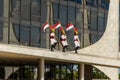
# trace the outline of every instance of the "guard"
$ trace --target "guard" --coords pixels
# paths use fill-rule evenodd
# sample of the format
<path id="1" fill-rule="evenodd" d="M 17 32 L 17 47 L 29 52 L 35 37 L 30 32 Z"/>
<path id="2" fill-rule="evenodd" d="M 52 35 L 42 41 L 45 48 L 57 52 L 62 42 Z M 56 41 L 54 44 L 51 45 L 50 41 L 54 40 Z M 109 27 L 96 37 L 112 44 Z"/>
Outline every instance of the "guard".
<path id="1" fill-rule="evenodd" d="M 64 53 L 68 45 L 67 38 L 67 37 L 63 28 L 61 27 L 60 26 L 61 35 L 60 40 L 63 47 L 63 51 Z"/>
<path id="2" fill-rule="evenodd" d="M 78 29 L 76 28 L 74 28 L 74 39 L 75 49 L 75 53 L 77 53 L 77 51 L 80 47 L 80 42 L 78 34 Z"/>
<path id="3" fill-rule="evenodd" d="M 57 41 L 55 38 L 55 31 L 54 26 L 50 26 L 50 32 L 51 30 L 50 34 L 50 38 L 51 46 L 51 51 L 55 51 L 53 49 L 56 47 Z"/>

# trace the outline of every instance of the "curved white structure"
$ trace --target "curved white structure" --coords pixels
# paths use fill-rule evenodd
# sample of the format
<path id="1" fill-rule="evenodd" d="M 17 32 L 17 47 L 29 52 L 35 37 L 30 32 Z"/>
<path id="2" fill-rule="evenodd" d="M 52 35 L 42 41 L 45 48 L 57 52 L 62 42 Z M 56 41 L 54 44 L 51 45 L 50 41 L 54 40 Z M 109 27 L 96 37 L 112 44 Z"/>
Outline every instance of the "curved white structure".
<path id="1" fill-rule="evenodd" d="M 99 41 L 92 45 L 82 49 L 78 51 L 79 53 L 90 54 L 101 56 L 116 58 L 120 57 L 117 55 L 119 55 L 118 51 L 119 53 L 119 0 L 110 0 L 110 2 L 108 16 L 106 30 L 103 35 L 102 37 Z"/>
<path id="2" fill-rule="evenodd" d="M 101 66 L 95 66 L 95 65 L 93 66 L 100 70 L 110 78 L 110 80 L 119 80 L 119 74 L 118 76 L 119 70 L 116 68 L 107 67 L 103 66 L 105 67 Z"/>
<path id="3" fill-rule="evenodd" d="M 115 58 L 119 58 L 119 0 L 110 0 L 110 5 L 108 15 L 107 25 L 106 30 L 104 34 L 100 40 L 96 43 L 92 45 L 87 47 L 80 50 L 79 49 L 79 54 L 82 53 L 86 54 L 90 54 L 100 56 L 110 57 Z M 104 67 L 100 66 L 94 66 L 104 72 L 111 80 L 118 80 L 119 78 L 118 72 L 119 74 L 119 72 L 117 68 Z"/>

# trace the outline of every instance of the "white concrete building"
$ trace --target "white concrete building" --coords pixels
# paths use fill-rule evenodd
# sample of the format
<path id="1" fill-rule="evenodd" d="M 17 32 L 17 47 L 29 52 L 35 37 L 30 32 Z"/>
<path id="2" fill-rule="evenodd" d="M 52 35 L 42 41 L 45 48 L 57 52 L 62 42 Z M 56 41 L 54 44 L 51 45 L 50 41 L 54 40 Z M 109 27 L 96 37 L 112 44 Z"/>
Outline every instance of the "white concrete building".
<path id="1" fill-rule="evenodd" d="M 119 0 L 0 0 L 0 79 L 5 80 L 5 79 L 16 80 L 92 80 L 94 77 L 93 72 L 95 67 L 102 72 L 111 80 L 119 80 L 119 69 L 120 65 L 119 46 Z M 67 52 L 62 52 L 61 47 L 62 47 L 59 42 L 54 52 L 50 51 L 49 33 L 50 31 L 43 32 L 42 29 L 43 24 L 47 21 L 50 25 L 55 24 L 59 19 L 64 29 L 67 24 L 72 21 L 72 22 L 78 29 L 81 42 L 81 47 L 78 51 L 78 54 L 74 53 L 73 34 L 74 34 L 72 30 L 66 33 L 68 37 L 69 46 Z M 60 31 L 56 29 L 56 35 L 58 42 L 60 37 Z"/>

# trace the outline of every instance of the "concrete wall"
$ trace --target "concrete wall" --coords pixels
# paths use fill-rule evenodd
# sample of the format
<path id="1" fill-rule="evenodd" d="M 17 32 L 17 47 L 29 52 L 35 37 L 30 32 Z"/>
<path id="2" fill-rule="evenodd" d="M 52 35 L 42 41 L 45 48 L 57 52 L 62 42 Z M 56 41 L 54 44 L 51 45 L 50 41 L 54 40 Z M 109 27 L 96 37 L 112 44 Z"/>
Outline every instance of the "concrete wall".
<path id="1" fill-rule="evenodd" d="M 89 54 L 101 56 L 114 58 L 118 58 L 119 56 L 118 51 L 119 53 L 119 0 L 110 0 L 110 2 L 108 16 L 106 29 L 103 35 L 99 41 L 92 45 L 85 48 L 79 50 L 78 52 L 80 53 Z"/>
<path id="2" fill-rule="evenodd" d="M 111 0 L 110 3 L 109 11 L 108 14 L 107 25 L 106 30 L 104 34 L 100 40 L 96 43 L 92 45 L 87 47 L 80 50 L 79 49 L 79 53 L 89 54 L 101 56 L 118 58 L 119 56 L 119 0 Z M 99 66 L 93 66 L 95 67 L 102 71 L 104 73 L 112 80 L 118 80 L 119 75 L 118 68 L 107 67 Z M 113 6 L 114 5 L 116 6 Z"/>
<path id="3" fill-rule="evenodd" d="M 106 75 L 111 79 L 109 80 L 119 80 L 119 69 L 117 68 L 107 67 L 103 66 L 105 67 L 101 66 L 97 66 L 95 65 L 93 66 L 100 70 Z"/>

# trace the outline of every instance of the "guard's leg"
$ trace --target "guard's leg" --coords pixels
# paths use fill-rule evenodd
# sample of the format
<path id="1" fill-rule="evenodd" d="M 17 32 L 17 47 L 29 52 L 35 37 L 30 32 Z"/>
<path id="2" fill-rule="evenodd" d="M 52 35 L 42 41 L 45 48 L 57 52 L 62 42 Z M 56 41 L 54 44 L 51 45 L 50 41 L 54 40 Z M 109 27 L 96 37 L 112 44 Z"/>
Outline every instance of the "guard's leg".
<path id="1" fill-rule="evenodd" d="M 67 44 L 65 47 L 66 51 L 67 49 Z"/>
<path id="2" fill-rule="evenodd" d="M 77 46 L 75 49 L 75 53 L 79 53 L 76 51 L 81 47 Z"/>
<path id="3" fill-rule="evenodd" d="M 63 46 L 63 52 L 65 52 L 65 46 Z"/>
<path id="4" fill-rule="evenodd" d="M 56 48 L 56 46 L 58 42 L 54 43 L 54 48 Z"/>
<path id="5" fill-rule="evenodd" d="M 77 46 L 75 49 L 75 53 L 77 53 Z"/>
<path id="6" fill-rule="evenodd" d="M 54 46 L 55 45 L 51 45 L 51 51 L 55 51 L 53 50 Z"/>

